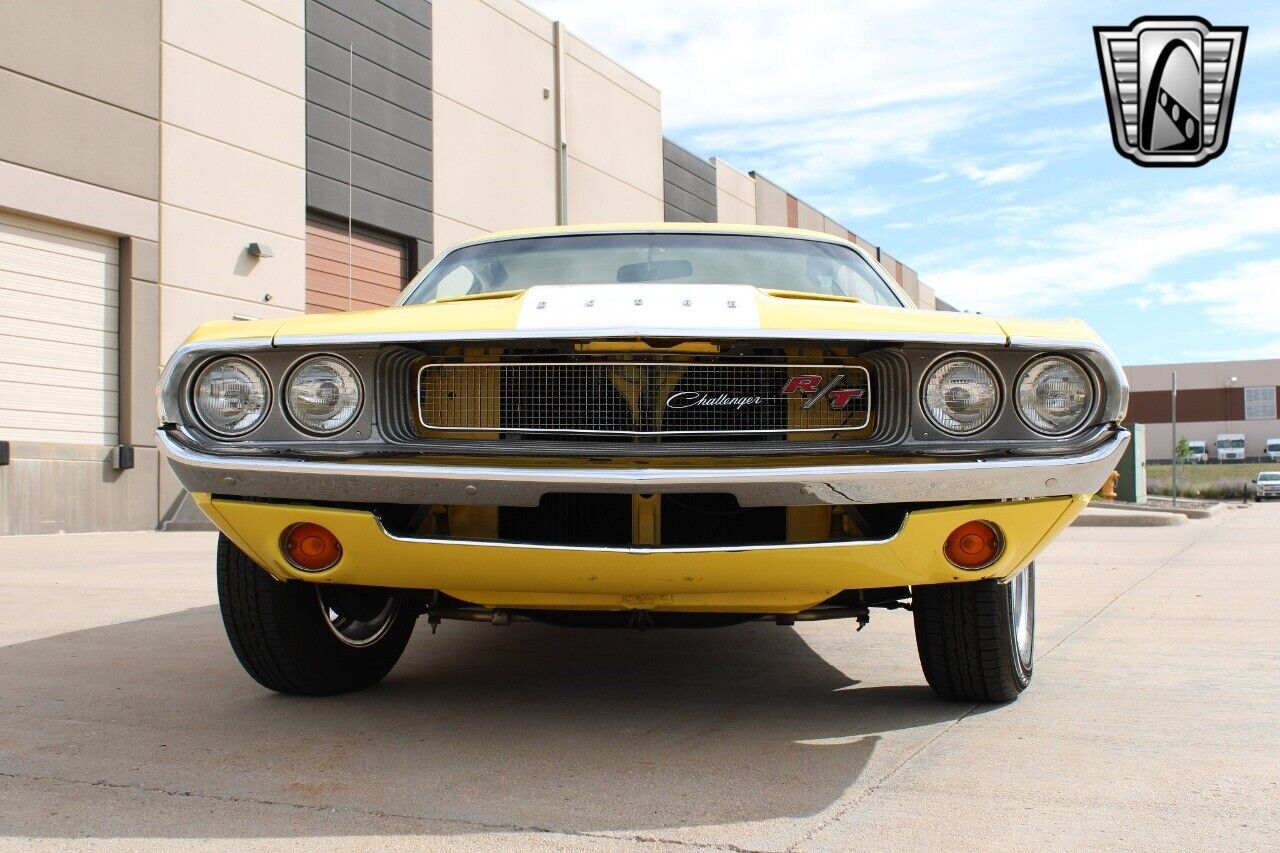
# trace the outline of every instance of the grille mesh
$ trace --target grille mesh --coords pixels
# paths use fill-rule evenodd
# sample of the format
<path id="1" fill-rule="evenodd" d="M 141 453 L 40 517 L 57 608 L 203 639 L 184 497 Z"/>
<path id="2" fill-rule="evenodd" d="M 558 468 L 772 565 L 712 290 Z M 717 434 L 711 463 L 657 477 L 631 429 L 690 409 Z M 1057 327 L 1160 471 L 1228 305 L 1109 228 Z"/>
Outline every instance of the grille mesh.
<path id="1" fill-rule="evenodd" d="M 868 371 L 861 365 L 699 362 L 473 362 L 425 364 L 419 371 L 418 396 L 420 426 L 428 430 L 619 436 L 683 436 L 858 431 L 869 426 L 871 389 Z"/>

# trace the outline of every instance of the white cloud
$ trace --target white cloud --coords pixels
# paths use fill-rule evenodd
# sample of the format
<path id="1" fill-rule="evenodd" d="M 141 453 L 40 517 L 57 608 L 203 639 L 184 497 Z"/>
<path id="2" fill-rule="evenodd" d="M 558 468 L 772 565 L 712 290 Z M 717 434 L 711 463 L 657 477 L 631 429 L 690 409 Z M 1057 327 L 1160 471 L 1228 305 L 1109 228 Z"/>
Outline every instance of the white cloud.
<path id="1" fill-rule="evenodd" d="M 593 42 L 664 91 L 666 119 L 673 126 L 780 121 L 829 113 L 835 103 L 852 112 L 914 102 L 941 102 L 980 93 L 995 93 L 1028 87 L 1030 76 L 1055 77 L 1048 65 L 1068 52 L 1064 44 L 1046 44 L 1041 36 L 1052 24 L 1053 10 L 1019 3 L 984 6 L 980 15 L 960 4 L 907 1 L 888 3 L 850 3 L 845 0 L 806 0 L 801 9 L 791 0 L 618 0 L 533 0 L 542 12 L 565 21 L 569 30 Z M 1002 60 L 993 62 L 992 45 L 998 45 Z"/>
<path id="2" fill-rule="evenodd" d="M 791 0 L 533 0 L 534 4 L 662 90 L 664 126 L 699 151 L 749 153 L 755 161 L 747 164 L 777 180 L 812 185 L 847 170 L 885 159 L 922 161 L 940 137 L 957 132 L 970 133 L 1023 96 L 1061 104 L 1077 102 L 1086 84 L 1071 40 L 1045 40 L 1044 33 L 1059 31 L 1073 10 L 1022 3 L 984 4 L 979 12 L 963 4 L 903 0 L 891 3 L 851 3 L 846 0 L 806 0 L 801 9 Z"/>
<path id="3" fill-rule="evenodd" d="M 1177 281 L 1199 275 L 1213 263 L 1225 269 L 1251 250 L 1274 254 L 1280 235 L 1280 191 L 1273 176 L 1280 165 L 1280 105 L 1259 89 L 1280 50 L 1280 9 L 1257 4 L 1247 22 L 1215 6 L 1203 11 L 1211 20 L 1252 26 L 1229 155 L 1200 170 L 1129 169 L 1113 152 L 1090 26 L 1130 21 L 1110 4 L 1013 3 L 993 4 L 817 0 L 527 0 L 662 90 L 664 131 L 696 150 L 758 171 L 876 243 L 898 234 L 904 258 L 943 298 L 962 307 L 1002 313 L 1056 311 L 1076 303 L 1088 311 L 1094 294 L 1117 291 L 1106 308 L 1147 332 L 1153 302 L 1182 297 L 1189 313 L 1203 312 L 1206 349 L 1223 327 L 1243 333 L 1248 323 L 1280 325 L 1272 315 L 1248 310 L 1249 301 L 1267 302 L 1263 293 L 1238 302 L 1207 296 L 1232 282 L 1212 278 L 1180 291 L 1143 290 L 1153 281 Z M 1232 275 L 1264 272 L 1241 265 Z M 1209 180 L 1217 186 L 1187 188 Z"/>
<path id="4" fill-rule="evenodd" d="M 1268 148 L 1280 148 L 1280 106 L 1273 106 L 1254 109 L 1237 105 L 1232 121 L 1230 145 L 1241 148 L 1254 146 Z"/>
<path id="5" fill-rule="evenodd" d="M 1201 312 L 1217 324 L 1230 330 L 1268 334 L 1280 334 L 1280 299 L 1276 296 L 1280 287 L 1280 258 L 1240 262 L 1220 276 L 1181 284 L 1156 284 L 1147 289 L 1164 304 L 1187 304 L 1190 310 Z"/>
<path id="6" fill-rule="evenodd" d="M 970 165 L 963 167 L 964 174 L 977 184 L 984 186 L 1011 182 L 1021 180 L 1037 173 L 1047 164 L 1045 160 L 1012 163 L 989 169 L 985 169 Z"/>
<path id="7" fill-rule="evenodd" d="M 1280 193 L 1249 193 L 1229 185 L 1192 188 L 1147 199 L 1121 201 L 1079 220 L 1044 227 L 1043 243 L 1021 260 L 1002 255 L 952 268 L 921 270 L 921 276 L 950 302 L 978 310 L 1014 313 L 1058 306 L 1091 294 L 1144 284 L 1163 271 L 1175 270 L 1180 263 L 1199 256 L 1238 250 L 1249 241 L 1280 234 Z M 1214 314 L 1225 322 L 1227 314 Z"/>
<path id="8" fill-rule="evenodd" d="M 1262 359 L 1280 359 L 1280 338 L 1257 345 L 1246 347 L 1200 350 L 1193 350 L 1180 355 L 1183 359 L 1195 361 L 1238 361 Z M 1158 360 L 1151 363 L 1160 363 Z"/>

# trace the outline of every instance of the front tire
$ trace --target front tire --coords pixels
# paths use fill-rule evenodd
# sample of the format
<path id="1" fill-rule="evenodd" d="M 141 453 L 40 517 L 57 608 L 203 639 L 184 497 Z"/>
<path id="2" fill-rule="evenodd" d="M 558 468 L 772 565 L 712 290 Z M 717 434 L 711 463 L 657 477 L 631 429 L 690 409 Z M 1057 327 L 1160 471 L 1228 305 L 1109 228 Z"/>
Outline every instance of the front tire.
<path id="1" fill-rule="evenodd" d="M 234 652 L 247 673 L 266 688 L 285 694 L 328 695 L 368 688 L 383 679 L 399 659 L 411 635 L 417 615 L 415 607 L 384 590 L 351 586 L 278 581 L 267 573 L 224 536 L 220 535 L 217 550 L 217 585 L 224 626 Z"/>
<path id="2" fill-rule="evenodd" d="M 1034 562 L 1005 582 L 990 580 L 972 582 L 918 586 L 913 588 L 913 614 L 919 655 L 925 678 L 938 696 L 949 701 L 982 702 L 1011 702 L 1027 687 L 1032 676 L 1035 616 L 1035 569 Z"/>

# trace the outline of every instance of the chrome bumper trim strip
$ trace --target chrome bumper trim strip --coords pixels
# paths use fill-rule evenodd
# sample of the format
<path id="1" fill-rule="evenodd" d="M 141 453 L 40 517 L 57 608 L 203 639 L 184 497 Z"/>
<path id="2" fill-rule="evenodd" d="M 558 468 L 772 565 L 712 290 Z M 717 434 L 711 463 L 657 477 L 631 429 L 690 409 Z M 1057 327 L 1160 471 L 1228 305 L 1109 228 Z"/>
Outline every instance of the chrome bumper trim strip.
<path id="1" fill-rule="evenodd" d="M 1003 458 L 980 461 L 821 465 L 741 468 L 583 467 L 553 468 L 386 462 L 344 462 L 225 456 L 196 451 L 179 442 L 166 430 L 157 430 L 157 441 L 182 485 L 190 491 L 254 498 L 378 503 L 536 506 L 544 494 L 557 492 L 642 494 L 701 493 L 731 493 L 742 506 L 769 506 L 897 503 L 927 501 L 974 501 L 1093 494 L 1116 465 L 1129 442 L 1129 433 L 1118 428 L 1104 443 L 1090 451 L 1072 456 Z"/>

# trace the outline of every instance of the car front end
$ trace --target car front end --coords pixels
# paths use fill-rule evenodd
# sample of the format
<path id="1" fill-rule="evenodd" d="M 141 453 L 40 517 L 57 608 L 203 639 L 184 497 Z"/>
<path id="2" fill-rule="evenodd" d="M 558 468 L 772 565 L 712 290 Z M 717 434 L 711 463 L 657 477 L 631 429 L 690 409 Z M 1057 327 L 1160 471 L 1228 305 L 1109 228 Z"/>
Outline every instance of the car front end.
<path id="1" fill-rule="evenodd" d="M 430 621 L 539 619 L 565 624 L 698 625 L 766 618 L 781 623 L 848 616 L 865 623 L 872 607 L 911 607 L 921 590 L 990 582 L 1015 596 L 1037 554 L 1076 517 L 1124 453 L 1127 387 L 1115 358 L 1083 324 L 997 320 L 977 315 L 922 312 L 888 302 L 901 296 L 885 277 L 883 298 L 681 280 L 684 266 L 664 266 L 650 254 L 606 283 L 542 284 L 461 294 L 379 311 L 205 327 L 169 361 L 162 389 L 161 445 L 183 486 L 246 561 L 285 585 L 364 591 L 388 597 Z"/>

